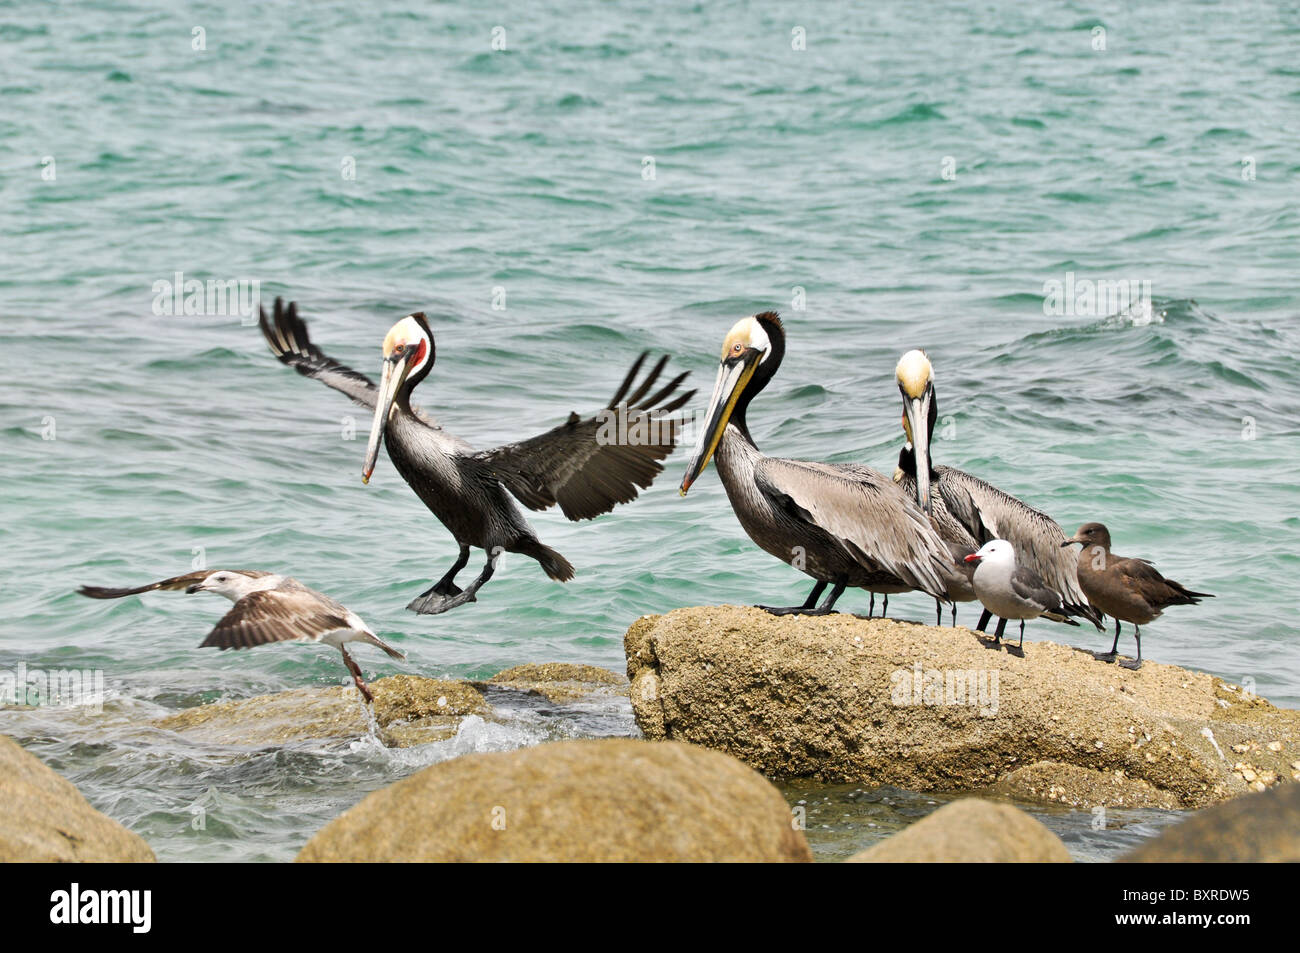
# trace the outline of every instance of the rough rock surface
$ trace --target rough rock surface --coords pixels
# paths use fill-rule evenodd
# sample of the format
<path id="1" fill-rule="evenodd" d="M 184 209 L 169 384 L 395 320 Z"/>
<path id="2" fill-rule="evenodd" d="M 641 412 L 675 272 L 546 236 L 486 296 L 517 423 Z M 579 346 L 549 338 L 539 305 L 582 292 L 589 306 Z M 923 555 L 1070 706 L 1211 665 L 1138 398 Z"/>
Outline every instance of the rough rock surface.
<path id="1" fill-rule="evenodd" d="M 301 851 L 298 861 L 811 861 L 811 853 L 780 792 L 751 769 L 726 755 L 685 745 L 624 739 L 557 742 L 509 752 L 470 755 L 439 763 L 372 794 L 319 831 Z"/>
<path id="2" fill-rule="evenodd" d="M 521 664 L 493 676 L 486 684 L 541 694 L 552 702 L 563 702 L 595 693 L 627 694 L 627 681 L 624 676 L 595 666 L 567 663 Z"/>
<path id="3" fill-rule="evenodd" d="M 1061 840 L 1036 819 L 1012 806 L 978 798 L 965 798 L 946 805 L 895 835 L 849 858 L 847 862 L 968 862 L 972 863 L 1071 862 L 1071 857 Z"/>
<path id="4" fill-rule="evenodd" d="M 1300 862 L 1300 785 L 1288 784 L 1262 793 L 1253 793 L 1228 803 L 1207 808 L 1145 843 L 1121 860 L 1127 862 L 1182 863 L 1193 862 Z"/>
<path id="5" fill-rule="evenodd" d="M 73 785 L 9 738 L 0 734 L 0 862 L 154 862 L 155 856 L 146 842 L 117 822 L 94 809 Z"/>
<path id="6" fill-rule="evenodd" d="M 638 724 L 647 738 L 685 741 L 733 754 L 770 778 L 809 777 L 831 782 L 887 783 L 912 790 L 980 790 L 1004 783 L 1009 792 L 1078 805 L 1200 807 L 1272 784 L 1291 783 L 1300 750 L 1300 711 L 1282 710 L 1210 675 L 1149 661 L 1137 673 L 1098 661 L 1083 651 L 1050 642 L 1025 642 L 1023 656 L 1013 646 L 990 649 L 991 639 L 968 630 L 845 615 L 776 617 L 757 609 L 726 606 L 682 609 L 637 620 L 625 635 L 631 701 Z M 1031 622 L 1033 634 L 1059 633 L 1058 626 Z M 1092 630 L 1068 632 L 1090 648 Z M 1053 781 L 1042 766 L 1067 765 Z"/>
<path id="7" fill-rule="evenodd" d="M 335 686 L 292 690 L 233 701 L 208 704 L 181 711 L 156 721 L 156 727 L 179 732 L 201 742 L 237 745 L 260 745 L 306 740 L 357 736 L 370 730 L 357 691 L 350 687 Z M 429 679 L 410 675 L 393 675 L 369 683 L 375 699 L 374 714 L 382 742 L 392 747 L 407 747 L 452 737 L 465 715 L 488 714 L 491 710 L 480 693 L 466 682 Z"/>

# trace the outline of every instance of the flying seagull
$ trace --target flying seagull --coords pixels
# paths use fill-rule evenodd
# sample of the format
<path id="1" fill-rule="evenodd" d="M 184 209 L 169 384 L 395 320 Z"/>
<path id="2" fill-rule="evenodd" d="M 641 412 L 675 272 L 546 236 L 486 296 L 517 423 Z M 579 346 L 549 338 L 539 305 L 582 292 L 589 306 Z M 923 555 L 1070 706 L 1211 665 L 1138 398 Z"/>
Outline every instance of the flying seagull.
<path id="1" fill-rule="evenodd" d="M 216 647 L 222 650 L 248 648 L 275 642 L 321 642 L 339 649 L 357 687 L 367 702 L 374 700 L 359 668 L 346 649 L 347 642 L 365 642 L 380 648 L 393 658 L 404 660 L 406 655 L 379 639 L 356 614 L 331 598 L 305 586 L 293 578 L 258 570 L 223 570 L 197 571 L 132 588 L 80 587 L 79 594 L 98 599 L 113 599 L 158 590 L 182 590 L 188 593 L 209 592 L 224 596 L 234 602 L 234 606 L 207 636 L 199 647 Z"/>

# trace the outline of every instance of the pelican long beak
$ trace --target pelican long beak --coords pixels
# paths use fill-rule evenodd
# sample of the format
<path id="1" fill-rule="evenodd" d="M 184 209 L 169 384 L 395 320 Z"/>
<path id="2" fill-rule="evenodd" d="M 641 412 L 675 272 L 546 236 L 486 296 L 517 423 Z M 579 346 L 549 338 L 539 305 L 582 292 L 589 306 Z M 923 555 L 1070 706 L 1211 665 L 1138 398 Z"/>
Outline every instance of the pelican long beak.
<path id="1" fill-rule="evenodd" d="M 752 377 L 762 356 L 762 351 L 750 349 L 739 357 L 724 362 L 720 365 L 714 389 L 697 444 L 680 486 L 680 495 L 685 496 L 693 483 L 703 471 L 715 452 L 740 396 Z"/>
<path id="2" fill-rule="evenodd" d="M 928 388 L 920 398 L 905 398 L 904 411 L 907 434 L 913 446 L 916 465 L 916 478 L 917 502 L 927 515 L 933 515 L 930 479 L 931 469 L 929 419 L 933 391 Z"/>
<path id="3" fill-rule="evenodd" d="M 409 349 L 404 353 L 385 358 L 382 373 L 375 413 L 369 438 L 362 475 L 363 483 L 368 483 L 376 464 L 380 446 L 392 411 L 395 398 L 407 376 L 412 353 Z"/>

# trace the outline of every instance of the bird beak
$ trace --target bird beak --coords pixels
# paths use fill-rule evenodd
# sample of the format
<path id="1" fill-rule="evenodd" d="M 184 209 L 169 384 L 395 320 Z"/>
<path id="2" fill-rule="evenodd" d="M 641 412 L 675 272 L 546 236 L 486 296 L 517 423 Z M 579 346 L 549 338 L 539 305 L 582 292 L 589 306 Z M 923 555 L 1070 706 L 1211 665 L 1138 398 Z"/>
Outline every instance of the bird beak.
<path id="1" fill-rule="evenodd" d="M 977 553 L 973 553 L 964 557 L 964 561 L 968 563 L 978 562 L 983 558 Z"/>
<path id="2" fill-rule="evenodd" d="M 1066 539 L 1060 544 L 1061 548 L 1069 546 L 1075 543 L 1081 543 L 1084 541 L 1079 539 L 1078 540 L 1077 535 Z"/>
<path id="3" fill-rule="evenodd" d="M 721 363 L 719 369 L 714 389 L 697 444 L 680 486 L 680 495 L 685 496 L 693 483 L 703 471 L 715 452 L 739 397 L 754 374 L 763 352 L 755 349 L 747 349 L 741 356 Z"/>
<path id="4" fill-rule="evenodd" d="M 385 358 L 375 411 L 368 443 L 362 475 L 363 483 L 368 483 L 376 464 L 378 454 L 396 395 L 405 381 L 414 351 L 408 348 L 404 353 Z"/>
<path id="5" fill-rule="evenodd" d="M 904 412 L 907 433 L 913 445 L 916 464 L 916 487 L 918 504 L 927 515 L 933 515 L 930 482 L 931 469 L 929 419 L 933 391 L 928 387 L 920 398 L 905 398 Z"/>
<path id="6" fill-rule="evenodd" d="M 196 583 L 186 588 L 186 594 L 193 594 L 198 592 L 202 590 L 202 583 Z"/>

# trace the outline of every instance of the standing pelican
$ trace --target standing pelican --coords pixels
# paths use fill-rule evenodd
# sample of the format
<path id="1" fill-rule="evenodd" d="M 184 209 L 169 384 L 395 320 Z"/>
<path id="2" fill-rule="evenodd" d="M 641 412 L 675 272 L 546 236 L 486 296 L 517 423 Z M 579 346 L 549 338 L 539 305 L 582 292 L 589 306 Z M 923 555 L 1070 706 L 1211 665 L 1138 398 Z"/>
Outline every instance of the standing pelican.
<path id="1" fill-rule="evenodd" d="M 936 522 L 957 558 L 962 547 L 979 546 L 995 538 L 1011 542 L 1020 564 L 1038 574 L 1052 590 L 1060 594 L 1063 614 L 1084 616 L 1100 628 L 1100 618 L 1078 582 L 1075 559 L 1062 554 L 1063 530 L 1052 518 L 978 478 L 955 468 L 933 465 L 930 450 L 935 423 L 938 416 L 932 366 L 923 350 L 911 350 L 903 355 L 896 368 L 896 378 L 904 404 L 903 427 L 907 439 L 901 451 L 895 479 Z M 992 615 L 986 607 L 976 628 L 983 631 Z M 954 601 L 973 597 L 973 593 L 951 592 Z"/>
<path id="2" fill-rule="evenodd" d="M 1105 525 L 1095 522 L 1082 525 L 1074 536 L 1061 543 L 1064 548 L 1076 543 L 1083 544 L 1077 559 L 1079 579 L 1092 604 L 1099 610 L 1115 619 L 1115 640 L 1109 653 L 1094 653 L 1096 658 L 1108 662 L 1116 660 L 1121 620 L 1133 623 L 1137 648 L 1136 661 L 1118 663 L 1122 667 L 1137 670 L 1142 666 L 1140 625 L 1148 623 L 1161 615 L 1164 609 L 1173 605 L 1197 604 L 1203 598 L 1213 598 L 1212 594 L 1192 591 L 1176 581 L 1165 578 L 1148 560 L 1111 554 L 1111 536 Z"/>
<path id="3" fill-rule="evenodd" d="M 338 648 L 357 688 L 368 703 L 374 700 L 359 668 L 346 649 L 346 643 L 358 641 L 378 647 L 395 659 L 404 660 L 406 655 L 379 639 L 356 614 L 331 598 L 301 584 L 295 579 L 260 570 L 202 570 L 133 588 L 80 587 L 79 594 L 98 599 L 113 599 L 158 590 L 183 590 L 187 593 L 209 592 L 229 598 L 235 605 L 217 624 L 199 647 L 217 647 L 222 650 L 248 648 L 263 644 L 286 641 L 321 642 Z"/>
<path id="4" fill-rule="evenodd" d="M 606 409 L 586 420 L 573 413 L 564 424 L 531 439 L 478 452 L 411 405 L 412 390 L 429 374 L 436 358 L 433 337 L 423 313 L 410 314 L 393 325 L 384 339 L 381 380 L 378 387 L 364 375 L 333 360 L 312 343 L 293 302 L 286 307 L 277 299 L 272 320 L 261 311 L 261 331 L 278 360 L 375 410 L 361 479 L 369 482 L 383 441 L 396 470 L 459 543 L 459 557 L 445 575 L 406 607 L 416 612 L 435 615 L 476 599 L 476 593 L 491 577 L 501 552 L 521 553 L 536 560 L 550 579 L 565 582 L 574 576 L 574 567 L 557 551 L 541 543 L 507 493 L 532 510 L 542 510 L 558 503 L 568 520 L 591 519 L 637 497 L 663 469 L 659 462 L 674 449 L 681 421 L 664 417 L 691 399 L 693 390 L 665 403 L 688 374 L 681 374 L 647 397 L 667 362 L 667 355 L 658 361 L 635 390 L 629 393 L 647 355 L 637 359 Z M 485 550 L 489 557 L 480 575 L 463 590 L 453 581 L 469 560 L 471 546 Z"/>
<path id="5" fill-rule="evenodd" d="M 746 423 L 748 403 L 773 379 L 785 353 L 785 334 L 777 313 L 767 312 L 737 321 L 724 340 L 716 383 L 696 448 L 680 485 L 683 496 L 715 455 L 719 475 L 741 526 L 760 548 L 817 580 L 803 606 L 761 607 L 774 614 L 828 614 L 847 585 L 886 593 L 918 589 L 945 599 L 944 574 L 952 559 L 920 509 L 892 482 L 867 466 L 800 461 L 767 457 L 757 449 Z M 816 602 L 829 583 L 833 589 L 820 606 Z"/>

